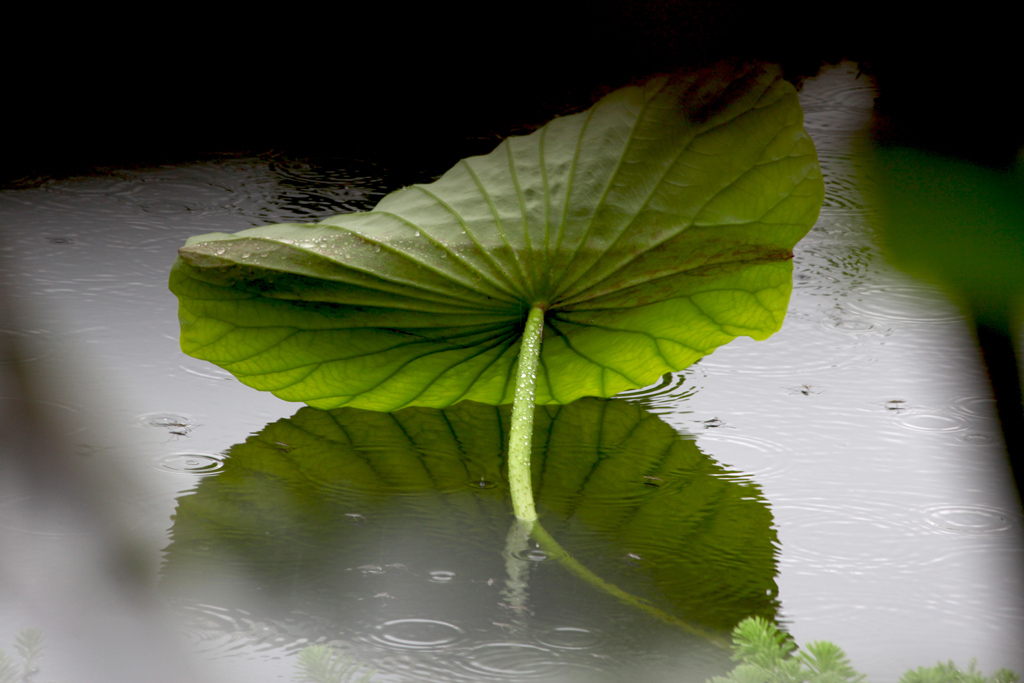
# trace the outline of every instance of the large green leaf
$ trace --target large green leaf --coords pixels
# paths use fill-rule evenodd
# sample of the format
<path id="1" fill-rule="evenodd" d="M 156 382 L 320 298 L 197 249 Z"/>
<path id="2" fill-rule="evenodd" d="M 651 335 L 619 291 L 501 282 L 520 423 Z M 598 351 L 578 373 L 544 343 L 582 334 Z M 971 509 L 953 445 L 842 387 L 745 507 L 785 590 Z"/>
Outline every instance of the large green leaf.
<path id="1" fill-rule="evenodd" d="M 502 583 L 490 589 L 487 580 L 504 574 L 501 552 L 510 519 L 504 481 L 510 407 L 464 402 L 446 409 L 409 408 L 391 414 L 344 408 L 327 411 L 305 408 L 289 419 L 277 421 L 230 450 L 222 471 L 179 500 L 164 569 L 165 587 L 214 602 L 248 579 L 261 594 L 284 593 L 289 610 L 328 611 L 330 620 L 355 608 L 367 589 L 356 567 L 367 564 L 400 564 L 413 592 L 426 590 L 421 576 L 440 565 L 460 573 L 463 586 L 476 585 L 482 593 L 466 600 L 485 610 L 495 609 Z M 773 619 L 777 608 L 776 565 L 777 541 L 770 512 L 757 485 L 716 463 L 656 416 L 623 400 L 583 399 L 568 405 L 536 407 L 532 475 L 546 526 L 579 561 L 601 577 L 683 619 L 724 632 L 751 614 Z M 549 589 L 531 582 L 531 592 L 540 596 Z M 211 591 L 199 597 L 197 582 Z M 389 544 L 383 554 L 385 527 Z"/>
<path id="2" fill-rule="evenodd" d="M 190 238 L 171 273 L 171 288 L 179 298 L 184 352 L 220 365 L 251 386 L 324 409 L 346 405 L 385 411 L 413 405 L 443 407 L 467 398 L 492 404 L 511 403 L 518 344 L 528 308 L 538 304 L 547 310 L 535 402 L 564 404 L 583 396 L 607 396 L 649 383 L 666 372 L 681 369 L 741 334 L 762 340 L 780 328 L 791 289 L 791 249 L 815 221 L 823 198 L 823 184 L 813 145 L 802 126 L 802 113 L 794 88 L 769 67 L 719 68 L 661 78 L 611 93 L 586 112 L 556 119 L 529 136 L 508 138 L 489 155 L 464 159 L 435 183 L 408 187 L 387 196 L 370 212 L 336 216 L 315 225 L 284 224 Z"/>

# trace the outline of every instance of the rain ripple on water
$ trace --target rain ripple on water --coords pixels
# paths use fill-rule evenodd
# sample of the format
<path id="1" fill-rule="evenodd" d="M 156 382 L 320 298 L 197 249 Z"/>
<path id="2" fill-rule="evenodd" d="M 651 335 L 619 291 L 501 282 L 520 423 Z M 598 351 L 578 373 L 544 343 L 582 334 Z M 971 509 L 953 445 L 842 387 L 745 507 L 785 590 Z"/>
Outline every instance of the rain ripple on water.
<path id="1" fill-rule="evenodd" d="M 938 506 L 925 510 L 924 519 L 943 533 L 980 534 L 1000 532 L 1011 529 L 1016 516 L 1007 511 L 998 509 L 979 506 Z"/>
<path id="2" fill-rule="evenodd" d="M 584 666 L 582 662 L 570 662 L 562 661 L 557 652 L 543 646 L 524 642 L 509 641 L 482 644 L 470 649 L 459 663 L 471 674 L 515 681 L 537 679 L 560 680 L 593 680 L 602 667 L 596 664 L 592 667 Z"/>
<path id="3" fill-rule="evenodd" d="M 154 466 L 160 471 L 176 474 L 199 475 L 213 475 L 223 468 L 223 455 L 204 453 L 182 452 L 168 455 L 160 459 Z"/>
<path id="4" fill-rule="evenodd" d="M 462 628 L 443 621 L 420 618 L 408 618 L 388 621 L 376 627 L 370 638 L 375 643 L 390 648 L 424 650 L 439 650 L 448 648 L 463 640 L 465 636 Z"/>

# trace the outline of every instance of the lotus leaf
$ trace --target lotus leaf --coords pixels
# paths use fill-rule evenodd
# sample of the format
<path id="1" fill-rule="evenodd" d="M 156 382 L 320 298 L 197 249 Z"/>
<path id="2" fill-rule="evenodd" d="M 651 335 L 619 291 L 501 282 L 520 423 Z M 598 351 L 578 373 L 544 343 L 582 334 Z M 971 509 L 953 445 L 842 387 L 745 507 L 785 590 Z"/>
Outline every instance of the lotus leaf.
<path id="1" fill-rule="evenodd" d="M 494 404 L 512 403 L 520 341 L 530 308 L 544 311 L 535 403 L 567 403 L 583 396 L 606 396 L 651 383 L 664 373 L 681 369 L 741 334 L 761 340 L 780 329 L 791 289 L 791 249 L 815 221 L 823 198 L 823 184 L 813 144 L 804 130 L 796 91 L 773 67 L 718 67 L 660 78 L 612 92 L 586 112 L 558 118 L 528 136 L 508 138 L 489 155 L 464 159 L 436 182 L 404 188 L 385 197 L 372 211 L 335 216 L 315 225 L 284 224 L 194 237 L 180 250 L 170 287 L 179 298 L 183 351 L 218 364 L 252 387 L 324 409 L 348 406 L 390 411 L 409 406 L 443 407 L 468 399 Z"/>

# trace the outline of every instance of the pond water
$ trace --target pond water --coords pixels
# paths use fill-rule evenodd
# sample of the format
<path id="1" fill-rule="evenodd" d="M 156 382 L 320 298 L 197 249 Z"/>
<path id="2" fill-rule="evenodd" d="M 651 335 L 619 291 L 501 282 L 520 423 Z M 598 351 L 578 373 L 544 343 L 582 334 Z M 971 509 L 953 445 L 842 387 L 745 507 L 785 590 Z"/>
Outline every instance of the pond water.
<path id="1" fill-rule="evenodd" d="M 538 499 L 549 532 L 590 571 L 667 611 L 686 615 L 688 627 L 663 622 L 567 570 L 551 549 L 517 535 L 497 461 L 501 416 L 494 411 L 416 414 L 388 420 L 374 414 L 322 414 L 246 388 L 218 368 L 180 354 L 175 298 L 165 288 L 169 266 L 188 235 L 279 222 L 311 222 L 335 213 L 368 209 L 392 187 L 387 170 L 361 160 L 303 160 L 270 155 L 137 170 L 122 169 L 0 193 L 1 279 L 22 319 L 0 321 L 0 331 L 30 350 L 17 364 L 38 380 L 54 431 L 68 443 L 87 476 L 102 479 L 114 524 L 128 533 L 140 573 L 150 576 L 159 596 L 142 619 L 165 625 L 151 634 L 132 626 L 139 617 L 95 585 L 80 519 L 38 513 L 38 490 L 5 488 L 0 506 L 0 648 L 8 649 L 20 627 L 40 626 L 50 639 L 42 676 L 70 681 L 97 680 L 137 654 L 126 644 L 102 653 L 97 638 L 126 643 L 139 632 L 165 654 L 189 652 L 198 676 L 223 682 L 292 680 L 299 651 L 314 642 L 331 645 L 380 681 L 702 681 L 731 667 L 716 632 L 751 612 L 773 617 L 801 643 L 831 639 L 874 681 L 893 681 L 907 668 L 975 657 L 986 672 L 1005 666 L 1024 672 L 1024 527 L 1002 455 L 984 372 L 963 316 L 939 291 L 901 276 L 885 263 L 866 226 L 870 210 L 858 191 L 856 143 L 870 117 L 874 92 L 846 63 L 805 84 L 801 97 L 826 179 L 826 202 L 815 228 L 796 250 L 794 295 L 783 330 L 766 342 L 738 340 L 682 372 L 616 400 L 554 411 L 550 423 L 601 436 L 624 424 L 619 442 L 552 437 L 546 452 L 579 464 L 553 473 Z M 602 473 L 606 483 L 569 485 L 581 467 Z M 654 442 L 669 456 L 648 463 Z"/>

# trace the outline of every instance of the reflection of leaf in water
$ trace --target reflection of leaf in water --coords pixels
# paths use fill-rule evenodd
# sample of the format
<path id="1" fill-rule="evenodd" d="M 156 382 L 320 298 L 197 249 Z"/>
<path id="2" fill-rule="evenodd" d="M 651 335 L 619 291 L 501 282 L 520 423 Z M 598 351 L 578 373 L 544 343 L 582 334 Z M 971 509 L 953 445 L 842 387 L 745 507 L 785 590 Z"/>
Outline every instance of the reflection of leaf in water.
<path id="1" fill-rule="evenodd" d="M 344 572 L 378 556 L 355 551 L 375 544 L 377 537 L 360 539 L 361 523 L 386 506 L 392 520 L 396 504 L 415 517 L 419 535 L 459 542 L 475 539 L 498 555 L 510 517 L 503 468 L 510 409 L 465 402 L 443 410 L 412 408 L 389 414 L 345 408 L 327 411 L 305 408 L 232 448 L 220 475 L 203 480 L 193 494 L 180 498 L 164 573 L 168 585 L 193 571 L 182 566 L 205 557 L 243 568 L 267 591 L 324 590 L 322 578 L 345 583 Z M 536 408 L 533 477 L 540 507 L 547 512 L 545 527 L 574 556 L 598 575 L 682 618 L 715 629 L 727 630 L 752 613 L 772 619 L 776 608 L 775 561 L 776 539 L 771 516 L 756 486 L 721 467 L 658 418 L 634 404 L 612 400 L 586 399 L 567 405 Z M 210 580 L 225 570 L 204 562 L 202 571 Z M 462 553 L 457 562 L 480 563 L 479 553 Z M 410 568 L 415 560 L 400 559 Z"/>

